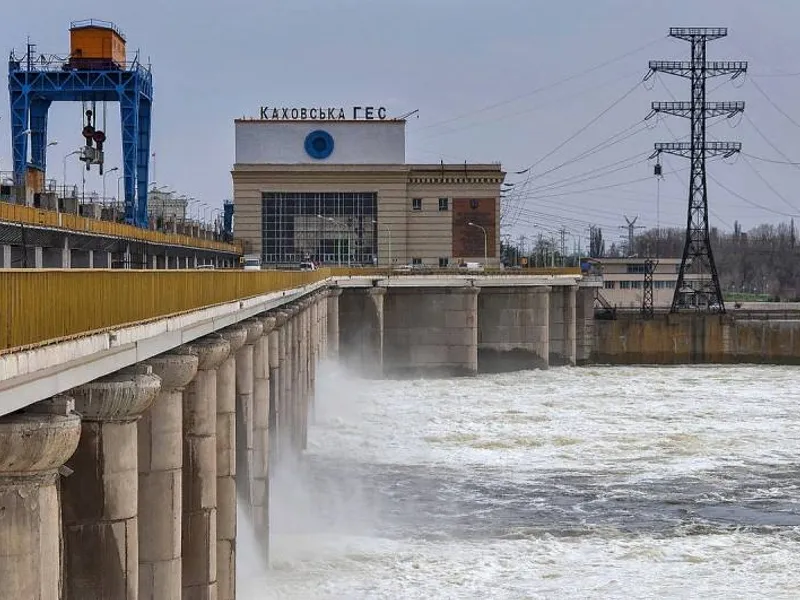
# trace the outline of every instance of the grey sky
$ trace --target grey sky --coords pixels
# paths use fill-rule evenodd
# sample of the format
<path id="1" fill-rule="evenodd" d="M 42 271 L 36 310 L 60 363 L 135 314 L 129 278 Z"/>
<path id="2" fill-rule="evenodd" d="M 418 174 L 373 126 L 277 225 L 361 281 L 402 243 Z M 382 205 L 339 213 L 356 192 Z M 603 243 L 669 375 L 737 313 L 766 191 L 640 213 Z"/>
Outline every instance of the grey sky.
<path id="1" fill-rule="evenodd" d="M 800 76 L 766 76 L 800 71 L 799 3 L 795 0 L 592 0 L 495 0 L 491 2 L 444 0 L 342 0 L 242 1 L 172 0 L 105 3 L 77 0 L 48 3 L 21 3 L 0 22 L 0 35 L 6 50 L 23 48 L 28 34 L 41 53 L 67 53 L 69 20 L 92 18 L 112 20 L 127 34 L 129 52 L 137 48 L 153 62 L 155 88 L 153 145 L 157 182 L 216 206 L 231 195 L 230 170 L 233 158 L 233 118 L 256 115 L 260 105 L 385 105 L 393 116 L 418 108 L 421 115 L 407 124 L 407 160 L 414 162 L 502 161 L 512 182 L 526 179 L 513 173 L 535 163 L 631 89 L 646 73 L 648 59 L 688 59 L 689 44 L 666 37 L 670 26 L 727 26 L 729 37 L 710 44 L 709 58 L 751 61 L 748 78 L 722 85 L 710 98 L 747 101 L 746 117 L 712 127 L 715 138 L 742 141 L 746 155 L 786 161 L 757 131 L 793 161 L 800 161 L 798 96 Z M 585 239 L 589 222 L 603 226 L 609 238 L 616 238 L 624 213 L 651 227 L 656 223 L 656 183 L 653 177 L 639 183 L 608 187 L 653 175 L 651 163 L 634 164 L 633 156 L 650 152 L 654 141 L 669 141 L 688 132 L 688 122 L 672 117 L 648 122 L 653 127 L 547 175 L 540 174 L 635 125 L 648 113 L 651 100 L 672 100 L 665 86 L 679 99 L 688 99 L 687 81 L 662 75 L 651 91 L 641 85 L 594 124 L 532 170 L 508 234 L 548 234 L 562 225 Z M 743 155 L 735 164 L 712 164 L 709 173 L 761 209 L 729 194 L 710 180 L 712 224 L 729 230 L 736 218 L 746 226 L 789 219 L 771 211 L 800 215 L 800 165 L 773 164 Z M 49 176 L 62 179 L 63 156 L 82 142 L 79 105 L 58 103 L 51 108 L 50 138 L 60 143 L 49 152 Z M 664 163 L 660 210 L 662 225 L 684 226 L 688 161 L 670 156 Z M 120 151 L 118 107 L 109 105 L 107 169 L 119 164 Z M 5 93 L 0 113 L 0 170 L 10 170 L 9 101 Z M 531 92 L 651 43 L 647 48 L 586 75 L 537 93 Z M 68 180 L 80 180 L 77 161 L 68 163 Z M 780 114 L 754 86 L 754 82 L 794 121 Z M 95 170 L 87 181 L 87 190 L 102 187 Z M 116 194 L 116 173 L 108 177 L 108 195 Z"/>

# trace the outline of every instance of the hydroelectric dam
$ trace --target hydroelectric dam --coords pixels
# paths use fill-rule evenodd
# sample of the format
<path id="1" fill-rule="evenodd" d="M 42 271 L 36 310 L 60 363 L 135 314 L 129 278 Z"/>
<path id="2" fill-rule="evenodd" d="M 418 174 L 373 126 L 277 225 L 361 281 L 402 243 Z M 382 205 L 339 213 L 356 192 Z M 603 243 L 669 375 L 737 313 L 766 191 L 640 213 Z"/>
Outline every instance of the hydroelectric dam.
<path id="1" fill-rule="evenodd" d="M 303 455 L 315 397 L 317 366 L 324 360 L 335 360 L 368 377 L 468 375 L 481 371 L 571 365 L 589 360 L 593 333 L 594 282 L 582 279 L 578 269 L 554 269 L 517 275 L 483 274 L 392 275 L 379 271 L 321 269 L 313 272 L 157 270 L 132 271 L 15 269 L 2 272 L 0 363 L 0 598 L 45 600 L 215 598 L 230 600 L 236 597 L 237 499 L 262 544 L 263 561 L 268 557 L 270 472 L 278 463 Z"/>

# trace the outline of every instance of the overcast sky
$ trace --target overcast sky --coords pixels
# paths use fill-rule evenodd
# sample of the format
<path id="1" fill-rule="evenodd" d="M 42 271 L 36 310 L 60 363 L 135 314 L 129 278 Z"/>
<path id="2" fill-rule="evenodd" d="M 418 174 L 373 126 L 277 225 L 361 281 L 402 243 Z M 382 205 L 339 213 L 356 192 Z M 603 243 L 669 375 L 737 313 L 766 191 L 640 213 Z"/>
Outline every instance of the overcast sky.
<path id="1" fill-rule="evenodd" d="M 500 162 L 520 191 L 506 210 L 504 234 L 549 235 L 562 226 L 585 241 L 588 224 L 599 224 L 614 240 L 626 215 L 646 226 L 686 226 L 688 160 L 667 157 L 659 196 L 648 155 L 656 141 L 671 141 L 688 133 L 688 121 L 670 116 L 641 123 L 654 100 L 688 99 L 688 81 L 663 74 L 640 85 L 650 59 L 688 59 L 689 43 L 666 37 L 670 26 L 726 26 L 730 36 L 709 45 L 709 59 L 750 60 L 749 76 L 730 83 L 719 77 L 709 82 L 710 100 L 746 100 L 746 116 L 715 124 L 708 132 L 714 139 L 743 141 L 743 156 L 708 165 L 710 175 L 742 198 L 734 196 L 709 178 L 711 224 L 729 230 L 737 219 L 747 227 L 800 215 L 800 164 L 780 164 L 800 161 L 800 61 L 800 3 L 796 0 L 491 0 L 307 0 L 275 1 L 143 0 L 108 3 L 52 0 L 19 4 L 0 21 L 0 37 L 6 50 L 23 49 L 28 34 L 40 53 L 68 53 L 70 20 L 93 18 L 113 20 L 127 35 L 129 52 L 139 47 L 145 60 L 152 60 L 155 87 L 153 145 L 156 182 L 216 206 L 231 195 L 234 117 L 256 116 L 260 105 L 299 106 L 384 105 L 393 117 L 419 108 L 407 127 L 408 162 Z M 50 139 L 60 142 L 49 152 L 49 176 L 62 179 L 63 155 L 81 145 L 81 106 L 58 103 L 50 110 Z M 107 168 L 120 164 L 118 107 L 109 106 Z M 0 170 L 10 170 L 9 111 L 7 93 L 0 112 Z M 80 180 L 80 168 L 70 156 L 68 180 Z M 107 178 L 109 196 L 116 194 L 116 172 Z M 95 170 L 87 180 L 87 188 L 101 189 Z M 534 165 L 524 176 L 514 173 Z"/>

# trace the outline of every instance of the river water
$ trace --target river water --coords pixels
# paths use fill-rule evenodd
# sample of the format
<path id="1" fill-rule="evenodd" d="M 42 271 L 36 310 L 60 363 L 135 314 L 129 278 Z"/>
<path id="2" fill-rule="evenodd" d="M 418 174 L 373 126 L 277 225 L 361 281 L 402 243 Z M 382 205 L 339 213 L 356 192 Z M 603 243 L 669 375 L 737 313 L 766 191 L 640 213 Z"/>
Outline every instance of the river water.
<path id="1" fill-rule="evenodd" d="M 608 367 L 562 368 L 452 380 L 360 381 L 330 367 L 319 376 L 315 421 L 309 433 L 309 448 L 301 463 L 279 470 L 272 485 L 272 556 L 269 570 L 258 564 L 247 524 L 240 526 L 239 597 L 245 600 L 285 599 L 609 598 L 800 598 L 800 394 L 797 387 L 798 367 L 700 366 L 696 367 Z"/>

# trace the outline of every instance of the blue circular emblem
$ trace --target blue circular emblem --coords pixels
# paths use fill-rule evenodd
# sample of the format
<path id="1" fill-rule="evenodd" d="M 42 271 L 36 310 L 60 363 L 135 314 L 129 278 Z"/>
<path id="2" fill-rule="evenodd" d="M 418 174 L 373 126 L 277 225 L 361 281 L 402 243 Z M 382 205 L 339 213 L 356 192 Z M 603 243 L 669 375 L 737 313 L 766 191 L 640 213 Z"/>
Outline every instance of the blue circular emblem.
<path id="1" fill-rule="evenodd" d="M 309 156 L 315 159 L 326 159 L 332 154 L 334 147 L 334 141 L 332 137 L 328 132 L 321 130 L 317 130 L 308 134 L 304 143 L 305 150 Z"/>

